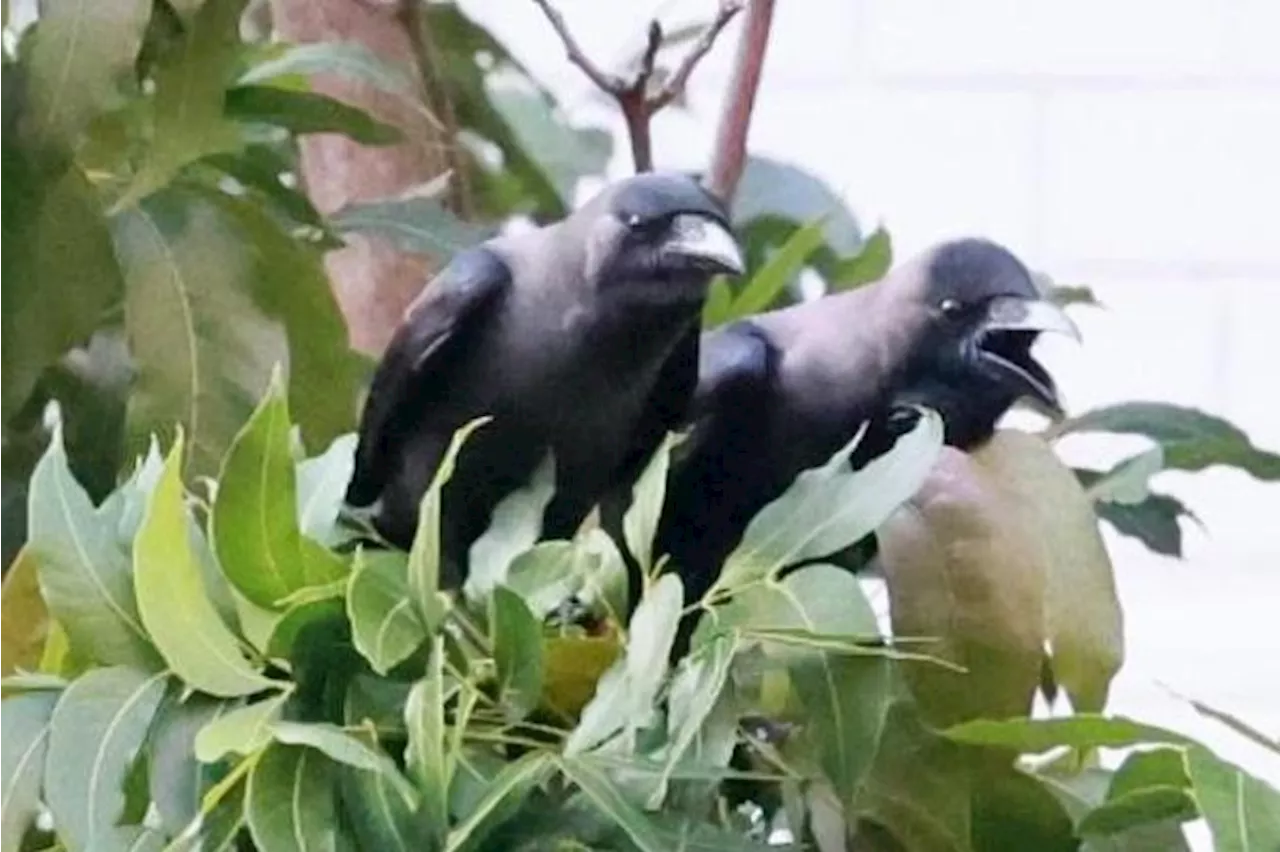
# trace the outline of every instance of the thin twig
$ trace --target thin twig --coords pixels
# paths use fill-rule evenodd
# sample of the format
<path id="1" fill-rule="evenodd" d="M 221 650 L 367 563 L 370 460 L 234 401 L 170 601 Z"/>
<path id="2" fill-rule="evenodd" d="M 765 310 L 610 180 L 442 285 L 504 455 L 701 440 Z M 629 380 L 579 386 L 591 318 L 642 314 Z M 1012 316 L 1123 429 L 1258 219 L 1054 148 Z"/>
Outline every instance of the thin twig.
<path id="1" fill-rule="evenodd" d="M 744 0 L 721 0 L 718 13 L 668 79 L 652 94 L 648 90 L 655 68 L 656 57 L 663 39 L 663 30 L 658 20 L 651 21 L 648 29 L 646 47 L 637 73 L 630 81 L 605 72 L 587 57 L 568 27 L 561 13 L 547 0 L 534 0 L 560 38 L 570 62 L 579 67 L 594 84 L 618 102 L 628 130 L 634 165 L 637 172 L 650 171 L 653 167 L 651 135 L 651 121 L 654 114 L 674 101 L 683 93 L 696 66 L 710 50 L 721 32 L 744 5 Z"/>
<path id="2" fill-rule="evenodd" d="M 770 33 L 774 0 L 752 0 L 739 46 L 733 76 L 725 102 L 717 133 L 707 185 L 709 190 L 727 204 L 731 201 L 745 166 L 747 136 Z"/>

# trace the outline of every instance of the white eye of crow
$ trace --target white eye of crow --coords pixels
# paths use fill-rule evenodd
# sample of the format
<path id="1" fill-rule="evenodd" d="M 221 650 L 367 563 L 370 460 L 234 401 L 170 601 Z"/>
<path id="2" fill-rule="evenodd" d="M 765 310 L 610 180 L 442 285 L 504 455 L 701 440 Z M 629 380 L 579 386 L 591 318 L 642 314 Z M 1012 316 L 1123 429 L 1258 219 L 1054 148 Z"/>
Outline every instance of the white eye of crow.
<path id="1" fill-rule="evenodd" d="M 940 309 L 945 315 L 954 316 L 958 314 L 962 309 L 960 302 L 954 299 L 949 298 L 944 300 L 939 304 Z"/>

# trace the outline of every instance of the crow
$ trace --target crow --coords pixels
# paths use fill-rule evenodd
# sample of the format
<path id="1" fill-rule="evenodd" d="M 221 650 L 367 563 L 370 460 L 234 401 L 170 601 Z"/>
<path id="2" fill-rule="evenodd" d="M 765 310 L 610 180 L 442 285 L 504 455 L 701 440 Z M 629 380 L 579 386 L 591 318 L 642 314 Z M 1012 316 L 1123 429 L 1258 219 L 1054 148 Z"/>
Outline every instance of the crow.
<path id="1" fill-rule="evenodd" d="M 673 464 L 655 552 L 668 554 L 684 582 L 687 603 L 702 599 L 755 514 L 785 491 L 801 471 L 824 463 L 866 424 L 867 431 L 850 460 L 855 469 L 884 452 L 913 421 L 913 403 L 936 409 L 944 418 L 946 443 L 961 449 L 978 447 L 992 436 L 998 420 L 1022 397 L 1052 414 L 1062 410 L 1051 375 L 1029 353 L 1039 333 L 1053 330 L 1079 336 L 1074 324 L 1056 305 L 1044 300 L 1026 267 L 1007 249 L 982 239 L 963 239 L 936 246 L 874 284 L 738 321 L 703 335 L 699 381 L 690 415 L 693 426 L 682 457 Z"/>
<path id="2" fill-rule="evenodd" d="M 361 416 L 354 472 L 345 497 L 350 514 L 365 516 L 388 543 L 408 549 L 415 535 L 419 504 L 456 429 L 481 415 L 494 417 L 468 439 L 441 500 L 442 587 L 455 588 L 466 579 L 466 551 L 488 525 L 493 507 L 510 492 L 523 486 L 549 450 L 555 463 L 556 491 L 542 518 L 544 536 L 568 538 L 603 495 L 627 487 L 667 432 L 679 425 L 697 382 L 700 311 L 712 277 L 742 272 L 742 256 L 722 205 L 691 178 L 678 173 L 646 173 L 616 182 L 562 221 L 523 233 L 500 236 L 456 255 L 408 309 L 378 366 Z"/>

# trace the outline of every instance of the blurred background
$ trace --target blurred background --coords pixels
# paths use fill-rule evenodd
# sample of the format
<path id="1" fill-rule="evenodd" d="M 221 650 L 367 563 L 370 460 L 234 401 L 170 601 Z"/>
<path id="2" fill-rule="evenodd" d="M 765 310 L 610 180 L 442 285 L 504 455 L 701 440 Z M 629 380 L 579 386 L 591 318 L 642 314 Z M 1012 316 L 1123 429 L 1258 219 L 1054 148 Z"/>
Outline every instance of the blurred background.
<path id="1" fill-rule="evenodd" d="M 1077 309 L 1085 344 L 1047 339 L 1040 344 L 1074 413 L 1115 401 L 1155 399 L 1193 406 L 1230 418 L 1264 449 L 1280 450 L 1280 243 L 1276 202 L 1280 193 L 1280 3 L 1264 0 L 1143 0 L 1022 3 L 1008 0 L 808 0 L 778 3 L 750 138 L 751 152 L 803 165 L 840 192 L 867 231 L 882 222 L 892 234 L 897 260 L 953 235 L 983 235 L 1001 242 L 1060 283 L 1090 285 L 1105 307 Z M 1280 483 L 1261 483 L 1242 471 L 1218 467 L 1193 475 L 1174 471 L 1157 474 L 1158 487 L 1181 498 L 1205 526 L 1184 522 L 1184 560 L 1162 557 L 1104 525 L 1126 614 L 1127 660 L 1112 690 L 1114 709 L 1194 734 L 1274 783 L 1280 783 L 1276 758 L 1193 712 L 1170 691 L 1215 703 L 1269 732 L 1280 731 Z M 626 131 L 615 105 L 564 59 L 560 43 L 535 4 L 522 0 L 474 0 L 460 4 L 483 20 L 558 97 L 574 122 L 610 128 L 621 141 Z M 709 19 L 716 4 L 689 0 L 621 3 L 563 0 L 557 5 L 594 61 L 615 68 L 641 51 L 648 20 L 659 16 L 670 30 Z M 690 80 L 687 110 L 663 110 L 654 120 L 654 153 L 659 167 L 704 168 L 741 20 L 733 22 Z M 1137 438 L 1070 436 L 1062 446 L 1072 461 L 1102 468 L 1143 446 Z M 621 176 L 632 169 L 627 145 L 616 143 L 608 174 Z"/>

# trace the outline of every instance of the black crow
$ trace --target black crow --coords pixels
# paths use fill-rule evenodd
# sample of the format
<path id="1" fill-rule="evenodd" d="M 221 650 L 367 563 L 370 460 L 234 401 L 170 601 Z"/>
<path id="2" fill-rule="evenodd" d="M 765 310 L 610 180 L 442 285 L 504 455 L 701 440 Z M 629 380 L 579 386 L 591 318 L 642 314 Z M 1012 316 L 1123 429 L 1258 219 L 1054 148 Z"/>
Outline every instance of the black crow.
<path id="1" fill-rule="evenodd" d="M 389 542 L 407 549 L 415 533 L 419 503 L 455 430 L 475 418 L 491 414 L 494 419 L 472 434 L 442 499 L 443 586 L 456 588 L 465 578 L 465 551 L 486 527 L 495 504 L 526 481 L 549 449 L 555 462 L 556 492 L 544 515 L 544 536 L 567 538 L 605 493 L 627 486 L 668 430 L 678 427 L 696 385 L 700 312 L 709 282 L 716 273 L 740 273 L 743 261 L 722 205 L 691 178 L 675 173 L 646 173 L 617 182 L 562 221 L 526 233 L 499 237 L 457 255 L 408 309 L 378 368 L 362 415 L 354 474 L 346 495 L 348 506 L 370 517 L 376 530 Z"/>
<path id="2" fill-rule="evenodd" d="M 866 423 L 869 429 L 850 460 L 856 468 L 887 450 L 913 419 L 911 403 L 935 408 L 944 418 L 946 443 L 966 450 L 989 440 L 999 419 L 1021 397 L 1055 413 L 1061 409 L 1052 377 L 1031 357 L 1030 348 L 1041 331 L 1055 330 L 1077 335 L 1074 325 L 1058 307 L 1043 299 L 1026 267 L 1008 250 L 986 240 L 966 239 L 937 246 L 875 284 L 746 319 L 708 333 L 703 337 L 699 383 L 692 408 L 693 431 L 682 458 L 674 464 L 655 552 L 668 554 L 684 581 L 688 602 L 702 598 L 755 513 L 784 492 L 801 471 L 824 463 Z"/>

